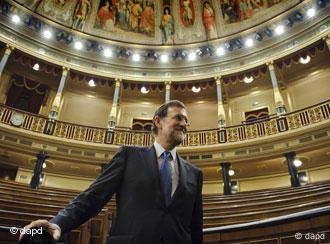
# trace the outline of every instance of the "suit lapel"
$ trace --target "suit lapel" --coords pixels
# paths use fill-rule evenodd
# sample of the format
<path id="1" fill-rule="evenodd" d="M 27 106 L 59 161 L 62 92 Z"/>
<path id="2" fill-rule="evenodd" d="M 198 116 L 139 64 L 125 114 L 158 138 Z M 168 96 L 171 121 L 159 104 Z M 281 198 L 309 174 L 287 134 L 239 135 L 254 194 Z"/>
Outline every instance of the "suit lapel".
<path id="1" fill-rule="evenodd" d="M 178 165 L 179 173 L 178 185 L 176 191 L 175 191 L 170 205 L 172 205 L 178 199 L 176 198 L 180 198 L 181 194 L 185 191 L 187 187 L 186 183 L 187 179 L 187 174 L 184 160 L 177 154 L 177 161 Z"/>
<path id="2" fill-rule="evenodd" d="M 142 160 L 145 160 L 148 169 L 150 173 L 151 177 L 153 177 L 154 184 L 156 185 L 156 191 L 157 196 L 156 197 L 161 205 L 165 205 L 165 200 L 163 192 L 161 187 L 160 180 L 160 174 L 158 164 L 157 157 L 155 149 L 153 145 L 152 145 L 148 147 L 142 156 Z"/>

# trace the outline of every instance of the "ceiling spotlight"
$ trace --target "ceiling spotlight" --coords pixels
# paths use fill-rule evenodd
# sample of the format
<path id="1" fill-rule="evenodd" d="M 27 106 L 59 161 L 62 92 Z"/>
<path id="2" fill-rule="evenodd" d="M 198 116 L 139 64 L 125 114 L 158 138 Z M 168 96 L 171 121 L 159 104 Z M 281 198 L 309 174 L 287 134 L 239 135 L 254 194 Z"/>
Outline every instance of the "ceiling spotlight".
<path id="1" fill-rule="evenodd" d="M 35 63 L 33 67 L 33 70 L 39 71 L 40 66 L 39 65 L 38 63 Z"/>
<path id="2" fill-rule="evenodd" d="M 302 161 L 296 158 L 297 159 L 294 159 L 293 163 L 295 167 L 299 167 L 302 166 Z"/>
<path id="3" fill-rule="evenodd" d="M 21 20 L 19 16 L 15 14 L 11 16 L 12 23 L 13 22 L 16 24 L 18 24 Z"/>
<path id="4" fill-rule="evenodd" d="M 252 82 L 254 80 L 253 76 L 249 76 L 251 77 L 244 77 L 244 80 L 243 78 L 244 83 L 248 84 Z"/>
<path id="5" fill-rule="evenodd" d="M 196 93 L 200 92 L 201 90 L 201 88 L 199 87 L 193 86 L 192 89 L 193 92 Z"/>
<path id="6" fill-rule="evenodd" d="M 112 50 L 108 48 L 107 48 L 103 50 L 103 55 L 108 58 L 108 57 L 112 57 Z"/>
<path id="7" fill-rule="evenodd" d="M 80 41 L 76 41 L 74 44 L 74 48 L 78 50 L 81 50 L 83 46 L 83 45 Z"/>
<path id="8" fill-rule="evenodd" d="M 219 56 L 221 56 L 225 54 L 225 49 L 222 47 L 218 47 L 216 50 L 216 54 Z"/>
<path id="9" fill-rule="evenodd" d="M 293 16 L 294 16 L 295 20 L 300 21 L 302 21 L 304 17 L 304 16 L 300 11 L 296 11 Z"/>
<path id="10" fill-rule="evenodd" d="M 314 17 L 316 13 L 315 9 L 313 8 L 311 8 L 307 10 L 307 16 L 310 17 Z"/>
<path id="11" fill-rule="evenodd" d="M 254 43 L 252 38 L 248 38 L 245 42 L 246 47 L 252 47 Z"/>
<path id="12" fill-rule="evenodd" d="M 242 48 L 242 43 L 240 39 L 236 39 L 235 42 L 235 44 L 239 49 Z"/>
<path id="13" fill-rule="evenodd" d="M 160 57 L 160 61 L 164 63 L 168 62 L 169 58 L 167 54 L 162 54 Z"/>
<path id="14" fill-rule="evenodd" d="M 306 58 L 301 57 L 299 60 L 299 61 L 301 64 L 305 64 L 309 63 L 311 59 L 309 55 L 307 55 Z"/>
<path id="15" fill-rule="evenodd" d="M 196 58 L 196 52 L 193 51 L 189 53 L 188 56 L 188 60 L 190 61 L 194 61 Z"/>
<path id="16" fill-rule="evenodd" d="M 88 85 L 91 87 L 95 87 L 96 85 L 94 80 L 92 78 L 90 81 L 89 79 Z"/>
<path id="17" fill-rule="evenodd" d="M 258 41 L 262 41 L 263 39 L 263 38 L 262 34 L 258 32 L 257 34 L 256 32 L 255 39 Z"/>
<path id="18" fill-rule="evenodd" d="M 229 176 L 231 176 L 235 175 L 235 171 L 232 169 L 231 168 L 228 172 Z"/>
<path id="19" fill-rule="evenodd" d="M 137 53 L 136 53 L 132 55 L 132 59 L 135 63 L 136 62 L 140 61 L 140 55 Z"/>
<path id="20" fill-rule="evenodd" d="M 43 35 L 46 39 L 50 39 L 52 36 L 52 32 L 49 30 L 45 30 L 43 31 Z"/>
<path id="21" fill-rule="evenodd" d="M 148 89 L 144 86 L 142 86 L 140 90 L 141 92 L 141 93 L 145 94 L 149 93 L 150 90 Z"/>
<path id="22" fill-rule="evenodd" d="M 285 29 L 283 25 L 278 25 L 275 29 L 275 33 L 278 35 L 280 35 L 284 33 Z"/>
<path id="23" fill-rule="evenodd" d="M 265 33 L 268 37 L 272 37 L 273 34 L 271 29 L 267 27 L 264 32 L 265 32 Z"/>

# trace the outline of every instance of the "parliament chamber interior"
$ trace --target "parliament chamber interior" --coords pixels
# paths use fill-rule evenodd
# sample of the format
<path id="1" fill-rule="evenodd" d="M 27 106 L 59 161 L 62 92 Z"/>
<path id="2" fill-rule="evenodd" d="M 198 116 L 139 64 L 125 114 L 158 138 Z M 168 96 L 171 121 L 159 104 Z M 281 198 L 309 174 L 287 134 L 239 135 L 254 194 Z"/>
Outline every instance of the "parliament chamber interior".
<path id="1" fill-rule="evenodd" d="M 203 172 L 203 243 L 274 244 L 330 243 L 330 0 L 74 0 L 0 0 L 0 244 L 18 243 L 19 232 L 10 233 L 12 227 L 22 228 L 35 219 L 51 219 L 76 196 L 90 185 L 107 166 L 121 145 L 146 147 L 153 144 L 154 138 L 151 130 L 155 110 L 162 104 L 171 100 L 179 100 L 186 105 L 190 123 L 184 141 L 177 148 L 178 154 Z M 68 234 L 65 243 L 92 244 L 107 243 L 111 226 L 116 217 L 116 199 L 112 198 L 99 214 Z"/>

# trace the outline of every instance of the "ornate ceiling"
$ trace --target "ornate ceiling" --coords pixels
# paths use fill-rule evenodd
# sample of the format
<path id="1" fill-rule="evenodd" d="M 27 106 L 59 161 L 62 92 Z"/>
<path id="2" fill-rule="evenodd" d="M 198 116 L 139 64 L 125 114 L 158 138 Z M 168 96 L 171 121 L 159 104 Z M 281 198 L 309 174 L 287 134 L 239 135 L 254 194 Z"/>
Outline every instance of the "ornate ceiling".
<path id="1" fill-rule="evenodd" d="M 253 69 L 261 69 L 267 62 L 279 60 L 286 56 L 311 44 L 327 35 L 329 31 L 329 4 L 325 1 L 306 0 L 302 1 L 295 0 L 237 1 L 212 0 L 202 1 L 185 0 L 175 1 L 165 0 L 161 1 L 149 0 L 111 0 L 105 1 L 79 0 L 1 0 L 0 31 L 0 40 L 33 56 L 40 58 L 57 65 L 66 66 L 74 70 L 107 77 L 153 82 L 199 80 L 211 77 L 229 75 Z"/>

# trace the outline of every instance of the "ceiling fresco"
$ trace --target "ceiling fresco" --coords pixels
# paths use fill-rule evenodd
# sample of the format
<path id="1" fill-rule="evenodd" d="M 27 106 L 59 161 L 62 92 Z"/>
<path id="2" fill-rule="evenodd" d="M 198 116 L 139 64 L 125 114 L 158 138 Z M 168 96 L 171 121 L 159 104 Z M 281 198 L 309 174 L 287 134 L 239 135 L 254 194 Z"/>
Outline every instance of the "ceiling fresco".
<path id="1" fill-rule="evenodd" d="M 151 0 L 41 0 L 17 0 L 17 2 L 44 17 L 72 29 L 104 38 L 119 41 L 148 44 L 163 45 L 183 44 L 203 41 L 220 38 L 227 35 L 235 33 L 261 23 L 289 9 L 301 1 L 297 0 L 194 0 L 165 0 L 161 1 Z"/>

